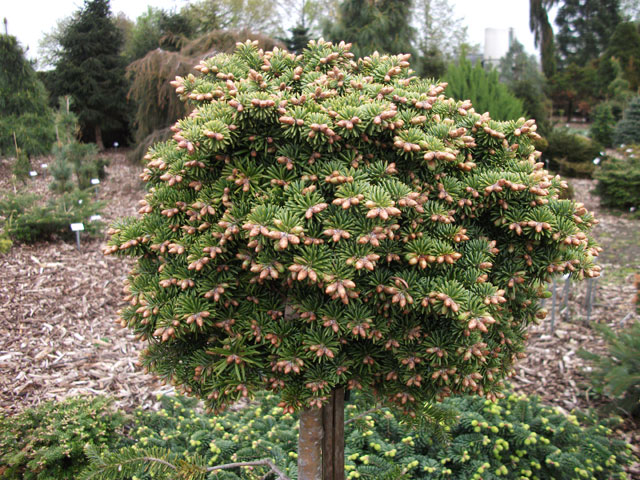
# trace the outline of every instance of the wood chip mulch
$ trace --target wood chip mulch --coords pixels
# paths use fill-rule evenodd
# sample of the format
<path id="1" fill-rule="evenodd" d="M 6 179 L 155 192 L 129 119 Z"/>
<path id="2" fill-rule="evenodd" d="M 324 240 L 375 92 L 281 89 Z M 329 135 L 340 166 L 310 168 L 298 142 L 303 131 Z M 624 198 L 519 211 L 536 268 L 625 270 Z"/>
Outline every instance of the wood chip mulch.
<path id="1" fill-rule="evenodd" d="M 100 250 L 106 238 L 91 239 L 82 235 L 80 252 L 76 247 L 74 240 L 43 242 L 32 245 L 15 245 L 8 254 L 0 256 L 0 407 L 6 415 L 48 400 L 57 400 L 80 394 L 98 394 L 114 396 L 118 407 L 129 409 L 139 406 L 149 407 L 155 403 L 157 394 L 171 392 L 171 388 L 162 386 L 150 376 L 143 373 L 137 363 L 138 354 L 144 345 L 115 323 L 118 309 L 122 307 L 122 285 L 132 262 L 125 259 L 104 256 Z M 111 164 L 108 168 L 108 176 L 99 187 L 98 198 L 108 202 L 102 215 L 106 224 L 120 217 L 136 215 L 138 201 L 144 195 L 138 176 L 141 166 L 126 164 L 123 154 L 111 154 Z M 49 178 L 43 178 L 41 168 L 36 167 L 40 175 L 28 185 L 28 191 L 45 195 Z M 5 172 L 0 171 L 0 190 L 11 191 Z"/>

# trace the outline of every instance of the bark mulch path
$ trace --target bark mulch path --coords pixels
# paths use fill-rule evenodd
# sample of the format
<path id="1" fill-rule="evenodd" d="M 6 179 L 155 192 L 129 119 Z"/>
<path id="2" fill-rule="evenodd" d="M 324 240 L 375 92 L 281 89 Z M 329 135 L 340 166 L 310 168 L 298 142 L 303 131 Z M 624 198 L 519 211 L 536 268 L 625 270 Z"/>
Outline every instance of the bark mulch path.
<path id="1" fill-rule="evenodd" d="M 73 239 L 27 245 L 15 245 L 7 255 L 0 255 L 0 405 L 2 413 L 10 413 L 34 406 L 44 401 L 82 394 L 100 394 L 114 396 L 117 406 L 128 409 L 138 406 L 150 407 L 156 400 L 156 395 L 172 391 L 143 373 L 136 363 L 142 344 L 115 323 L 121 303 L 123 282 L 132 262 L 102 255 L 101 249 L 106 237 L 92 239 L 83 235 L 79 252 Z M 108 176 L 99 187 L 99 199 L 108 201 L 102 215 L 106 223 L 118 218 L 137 214 L 137 201 L 144 195 L 138 176 L 140 166 L 127 164 L 122 154 L 111 154 L 111 164 L 108 168 Z M 49 178 L 41 175 L 28 182 L 28 191 L 45 195 Z M 5 165 L 0 165 L 0 191 L 13 191 Z"/>

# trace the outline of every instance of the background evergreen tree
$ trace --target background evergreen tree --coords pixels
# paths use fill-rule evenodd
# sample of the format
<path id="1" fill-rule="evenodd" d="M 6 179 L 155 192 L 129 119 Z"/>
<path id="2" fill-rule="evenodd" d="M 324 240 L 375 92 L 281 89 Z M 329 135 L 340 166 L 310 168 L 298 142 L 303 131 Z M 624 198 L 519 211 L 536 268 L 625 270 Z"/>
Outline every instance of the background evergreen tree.
<path id="1" fill-rule="evenodd" d="M 168 11 L 158 8 L 148 7 L 147 11 L 138 17 L 131 31 L 129 40 L 125 45 L 124 53 L 129 62 L 142 58 L 150 51 L 159 48 L 170 51 L 177 51 L 194 33 L 193 24 L 184 16 L 174 11 Z"/>
<path id="2" fill-rule="evenodd" d="M 523 102 L 510 92 L 508 87 L 499 81 L 499 75 L 497 70 L 485 70 L 479 62 L 474 67 L 468 59 L 460 58 L 458 62 L 449 65 L 445 78 L 448 84 L 447 93 L 455 98 L 470 99 L 477 111 L 490 113 L 492 117 L 498 120 L 503 120 L 521 117 L 525 114 Z"/>
<path id="3" fill-rule="evenodd" d="M 522 102 L 528 118 L 534 118 L 542 136 L 550 129 L 550 121 L 551 105 L 545 94 L 546 81 L 539 69 L 536 57 L 525 52 L 522 44 L 516 40 L 512 44 L 507 53 L 500 61 L 498 68 L 500 75 L 500 81 L 508 86 L 512 93 Z"/>
<path id="4" fill-rule="evenodd" d="M 610 103 L 605 102 L 597 106 L 595 110 L 593 123 L 590 130 L 592 138 L 597 142 L 608 148 L 612 146 L 615 126 L 615 120 Z"/>
<path id="5" fill-rule="evenodd" d="M 640 97 L 635 97 L 624 112 L 622 119 L 616 124 L 614 138 L 614 142 L 616 145 L 625 144 L 640 144 Z"/>
<path id="6" fill-rule="evenodd" d="M 640 81 L 640 35 L 637 24 L 630 22 L 619 23 L 610 38 L 608 43 L 608 47 L 605 53 L 605 58 L 615 57 L 624 71 L 624 77 L 629 82 L 630 90 L 637 91 Z"/>
<path id="7" fill-rule="evenodd" d="M 539 139 L 534 120 L 497 121 L 475 111 L 470 101 L 444 97 L 445 86 L 412 77 L 407 55 L 370 55 L 355 61 L 346 43 L 311 42 L 300 57 L 282 50 L 262 51 L 251 41 L 238 45 L 234 55 L 221 54 L 205 59 L 196 68 L 202 75 L 180 77 L 171 82 L 182 99 L 193 101 L 194 111 L 172 127 L 173 139 L 150 148 L 143 177 L 150 187 L 137 217 L 114 223 L 105 253 L 134 256 L 138 261 L 127 280 L 127 305 L 120 321 L 149 343 L 141 361 L 156 374 L 204 400 L 206 406 L 217 411 L 263 388 L 278 392 L 285 413 L 300 412 L 298 477 L 307 480 L 320 478 L 322 430 L 338 435 L 345 389 L 359 390 L 403 413 L 426 421 L 443 418 L 435 402 L 449 395 L 468 393 L 495 398 L 500 396 L 501 382 L 521 353 L 527 325 L 542 313 L 538 300 L 552 274 L 570 272 L 577 278 L 600 274 L 593 261 L 598 250 L 588 235 L 594 219 L 582 206 L 556 196 L 566 184 L 543 170 L 532 142 Z M 324 453 L 334 452 L 340 442 L 326 442 Z M 337 453 L 335 466 L 345 459 Z"/>
<path id="8" fill-rule="evenodd" d="M 619 0 L 564 0 L 558 11 L 555 22 L 559 29 L 555 39 L 559 58 L 564 66 L 574 63 L 580 66 L 586 65 L 590 60 L 598 58 L 608 47 L 610 36 L 622 19 L 619 12 Z"/>
<path id="9" fill-rule="evenodd" d="M 345 0 L 339 5 L 337 18 L 325 23 L 324 32 L 325 38 L 336 42 L 343 41 L 353 43 L 352 52 L 358 57 L 377 51 L 381 53 L 395 54 L 400 53 L 414 53 L 412 42 L 416 31 L 410 26 L 411 0 Z"/>
<path id="10" fill-rule="evenodd" d="M 24 52 L 14 36 L 1 34 L 0 39 L 0 155 L 16 156 L 16 145 L 27 157 L 48 152 L 54 140 L 53 113 L 48 106 L 48 95 L 43 84 L 39 81 L 32 65 L 25 57 Z"/>
<path id="11" fill-rule="evenodd" d="M 74 111 L 78 116 L 84 137 L 92 137 L 100 148 L 104 150 L 103 131 L 108 130 L 114 131 L 127 125 L 126 82 L 124 74 L 125 62 L 120 53 L 123 42 L 122 34 L 115 25 L 112 19 L 108 0 L 85 0 L 84 6 L 74 17 L 60 38 L 61 50 L 53 76 L 54 96 L 71 95 L 74 99 Z M 119 142 L 123 144 L 125 139 L 120 138 Z"/>
<path id="12" fill-rule="evenodd" d="M 558 0 L 529 0 L 530 11 L 529 15 L 530 29 L 534 34 L 535 46 L 540 48 L 541 63 L 543 72 L 548 79 L 556 73 L 556 52 L 553 28 L 549 20 L 548 11 L 551 7 L 558 3 Z"/>

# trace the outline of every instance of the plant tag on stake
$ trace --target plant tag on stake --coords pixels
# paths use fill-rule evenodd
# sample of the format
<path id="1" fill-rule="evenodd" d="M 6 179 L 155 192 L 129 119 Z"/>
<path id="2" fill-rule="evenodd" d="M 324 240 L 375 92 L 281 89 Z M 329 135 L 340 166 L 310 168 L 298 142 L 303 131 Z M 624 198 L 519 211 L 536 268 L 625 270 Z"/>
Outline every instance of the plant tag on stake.
<path id="1" fill-rule="evenodd" d="M 80 249 L 80 232 L 85 230 L 84 229 L 84 224 L 82 223 L 71 223 L 70 226 L 71 230 L 76 234 L 77 247 L 79 251 Z"/>
<path id="2" fill-rule="evenodd" d="M 101 215 L 92 215 L 89 220 L 90 222 L 99 221 L 102 219 Z"/>
<path id="3" fill-rule="evenodd" d="M 30 171 L 29 174 L 32 177 L 36 177 L 38 175 L 37 171 Z"/>
<path id="4" fill-rule="evenodd" d="M 95 188 L 95 193 L 96 201 L 98 198 L 98 185 L 100 184 L 100 180 L 97 178 L 93 178 L 89 181 L 91 181 L 91 183 Z"/>

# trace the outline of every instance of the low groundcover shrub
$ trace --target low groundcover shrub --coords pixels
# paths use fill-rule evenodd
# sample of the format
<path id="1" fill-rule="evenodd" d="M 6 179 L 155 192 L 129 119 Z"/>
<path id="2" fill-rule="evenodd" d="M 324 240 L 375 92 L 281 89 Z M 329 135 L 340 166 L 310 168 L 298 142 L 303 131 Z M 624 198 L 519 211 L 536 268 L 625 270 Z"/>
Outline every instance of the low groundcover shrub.
<path id="1" fill-rule="evenodd" d="M 99 448 L 114 447 L 124 444 L 121 429 L 125 422 L 125 417 L 122 413 L 114 412 L 110 406 L 111 401 L 103 397 L 92 398 L 80 397 L 60 402 L 47 402 L 34 409 L 29 409 L 15 416 L 0 417 L 0 479 L 13 480 L 50 480 L 75 479 L 77 474 L 88 464 L 84 451 L 86 445 L 91 444 Z"/>
<path id="2" fill-rule="evenodd" d="M 359 397 L 346 407 L 346 470 L 348 479 L 484 479 L 626 479 L 623 466 L 631 461 L 630 445 L 610 435 L 617 419 L 598 420 L 589 416 L 565 415 L 533 398 L 511 394 L 496 403 L 477 397 L 466 396 L 446 399 L 441 407 L 458 412 L 458 422 L 448 430 L 448 439 L 443 441 L 428 428 L 414 428 L 401 422 L 399 416 L 386 409 L 371 411 L 362 406 Z M 128 434 L 136 444 L 97 457 L 83 477 L 92 480 L 124 478 L 149 479 L 150 462 L 143 457 L 156 457 L 176 464 L 193 463 L 194 478 L 237 479 L 263 479 L 267 469 L 262 467 L 246 467 L 195 475 L 201 467 L 269 458 L 292 479 L 297 477 L 296 448 L 298 425 L 297 418 L 278 407 L 276 396 L 261 394 L 257 402 L 215 416 L 199 413 L 196 401 L 180 397 L 165 397 L 161 399 L 163 407 L 159 412 L 136 411 L 134 426 Z M 153 479 L 171 478 L 175 472 L 154 470 Z"/>

